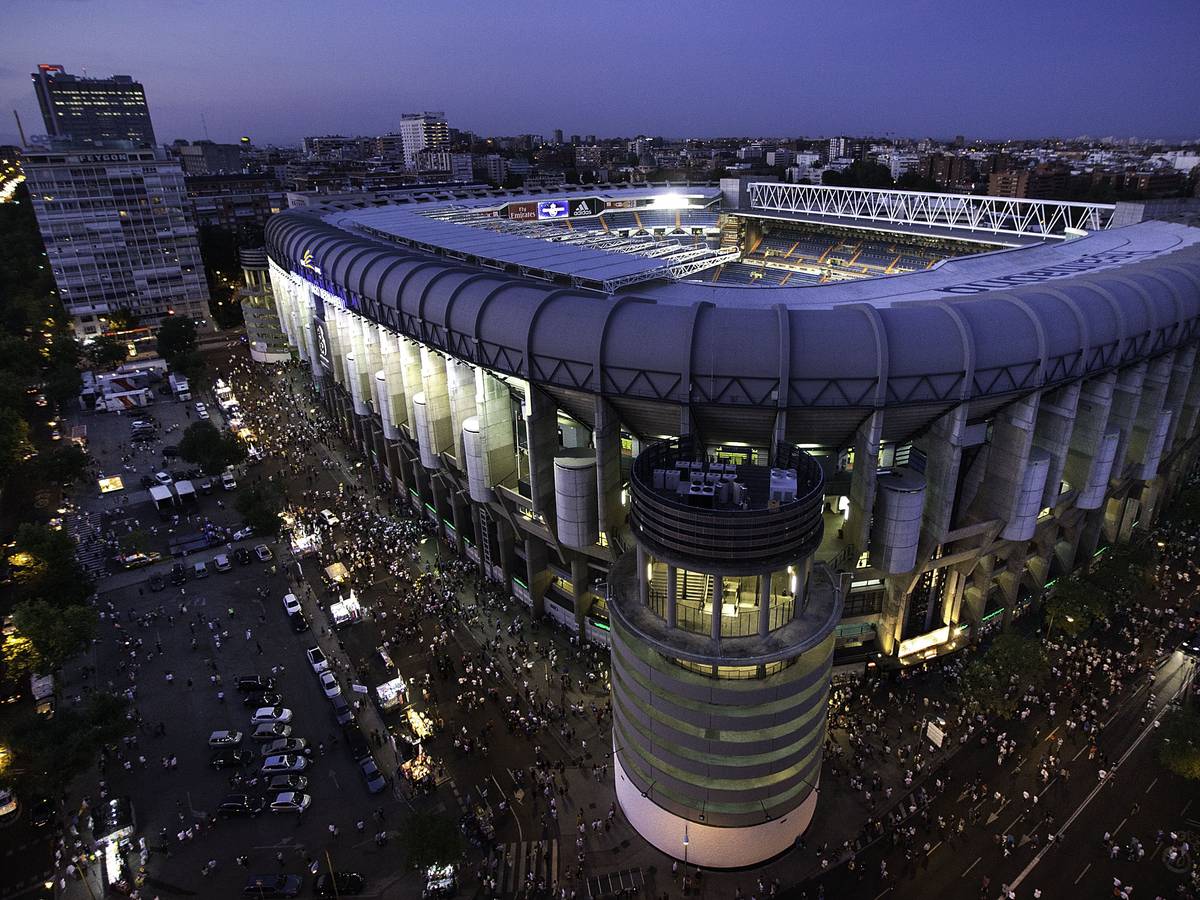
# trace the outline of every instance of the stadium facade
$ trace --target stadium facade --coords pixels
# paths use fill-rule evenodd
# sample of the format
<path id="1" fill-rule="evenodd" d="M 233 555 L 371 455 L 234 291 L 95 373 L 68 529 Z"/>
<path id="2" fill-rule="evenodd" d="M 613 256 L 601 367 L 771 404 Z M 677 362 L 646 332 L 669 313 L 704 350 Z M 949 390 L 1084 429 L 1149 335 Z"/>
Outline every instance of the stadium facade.
<path id="1" fill-rule="evenodd" d="M 1033 603 L 1054 579 L 1148 524 L 1195 459 L 1200 377 L 1194 376 L 1200 301 L 1200 227 L 1144 218 L 1133 208 L 752 183 L 743 178 L 716 187 L 601 189 L 521 197 L 481 192 L 374 208 L 281 213 L 267 227 L 271 282 L 284 331 L 340 423 L 371 461 L 375 475 L 430 519 L 451 543 L 535 612 L 611 648 L 615 787 L 624 812 L 644 837 L 671 856 L 719 868 L 753 865 L 788 849 L 810 822 L 817 798 L 830 674 L 841 665 L 910 664 L 959 647 Z"/>

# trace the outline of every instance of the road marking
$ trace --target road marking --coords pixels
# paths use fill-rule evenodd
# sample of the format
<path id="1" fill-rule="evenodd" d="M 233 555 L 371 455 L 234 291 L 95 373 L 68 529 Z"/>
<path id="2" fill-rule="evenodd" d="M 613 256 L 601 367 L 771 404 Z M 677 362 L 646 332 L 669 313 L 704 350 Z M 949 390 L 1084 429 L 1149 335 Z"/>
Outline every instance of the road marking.
<path id="1" fill-rule="evenodd" d="M 1052 778 L 1038 795 L 1040 797 L 1044 795 L 1050 788 L 1052 786 L 1057 782 L 1058 778 Z"/>
<path id="2" fill-rule="evenodd" d="M 1024 812 L 1014 820 L 1008 826 L 1003 829 L 1002 833 L 1006 834 L 1010 833 L 1013 828 L 1024 818 L 1025 814 Z"/>
<path id="3" fill-rule="evenodd" d="M 1091 867 L 1092 863 L 1088 863 L 1076 878 L 1073 883 L 1077 885 L 1083 878 Z"/>
<path id="4" fill-rule="evenodd" d="M 1116 835 L 1126 823 L 1128 820 L 1128 816 L 1122 820 L 1112 833 L 1114 839 Z"/>
<path id="5" fill-rule="evenodd" d="M 1060 724 L 1055 726 L 1055 727 L 1046 737 L 1046 743 L 1053 739 L 1054 736 L 1061 727 L 1061 722 Z"/>
<path id="6" fill-rule="evenodd" d="M 1187 804 L 1183 808 L 1180 813 L 1180 816 L 1183 816 L 1185 814 L 1192 804 L 1193 800 L 1189 800 Z"/>
<path id="7" fill-rule="evenodd" d="M 969 872 L 981 861 L 982 857 L 980 856 L 964 871 L 960 877 L 966 877 Z"/>
<path id="8" fill-rule="evenodd" d="M 873 900 L 879 900 L 887 894 L 891 892 L 892 888 L 890 886 L 878 894 Z"/>
<path id="9" fill-rule="evenodd" d="M 929 851 L 927 852 L 927 856 L 932 855 L 933 852 L 941 846 L 943 842 L 939 841 L 937 844 L 933 845 Z"/>
<path id="10" fill-rule="evenodd" d="M 1150 784 L 1146 789 L 1145 794 L 1149 794 L 1151 790 L 1155 785 L 1159 779 L 1157 776 Z"/>
<path id="11" fill-rule="evenodd" d="M 999 808 L 989 815 L 986 824 L 990 825 L 996 821 L 999 817 L 999 815 L 1009 803 L 1009 800 L 1005 799 Z"/>
<path id="12" fill-rule="evenodd" d="M 1082 754 L 1088 750 L 1090 745 L 1089 743 L 1085 743 L 1083 747 L 1072 757 L 1072 761 L 1077 760 Z"/>

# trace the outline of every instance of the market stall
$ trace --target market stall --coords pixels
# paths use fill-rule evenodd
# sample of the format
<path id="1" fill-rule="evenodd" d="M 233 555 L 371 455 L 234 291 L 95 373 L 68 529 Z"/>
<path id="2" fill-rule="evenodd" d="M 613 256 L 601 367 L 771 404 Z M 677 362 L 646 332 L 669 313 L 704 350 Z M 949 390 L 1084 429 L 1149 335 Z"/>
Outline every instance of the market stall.
<path id="1" fill-rule="evenodd" d="M 340 599 L 330 605 L 330 616 L 335 628 L 356 623 L 364 619 L 364 611 L 352 589 L 349 596 Z"/>
<path id="2" fill-rule="evenodd" d="M 398 676 L 376 687 L 376 693 L 381 709 L 386 712 L 397 708 L 407 703 L 407 685 L 404 679 Z"/>

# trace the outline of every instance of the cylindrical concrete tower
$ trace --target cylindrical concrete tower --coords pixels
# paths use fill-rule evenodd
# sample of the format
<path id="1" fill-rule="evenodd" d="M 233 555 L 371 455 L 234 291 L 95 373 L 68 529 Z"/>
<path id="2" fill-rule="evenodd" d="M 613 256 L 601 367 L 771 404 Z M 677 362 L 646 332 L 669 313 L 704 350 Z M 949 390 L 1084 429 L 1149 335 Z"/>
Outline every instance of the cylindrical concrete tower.
<path id="1" fill-rule="evenodd" d="M 643 837 L 673 857 L 686 859 L 702 866 L 739 867 L 757 864 L 788 849 L 809 824 L 815 807 L 825 731 L 826 705 L 835 629 L 843 605 L 837 583 L 824 567 L 813 568 L 811 558 L 822 537 L 823 476 L 817 462 L 799 449 L 781 444 L 773 468 L 713 460 L 689 437 L 649 446 L 635 461 L 631 477 L 631 522 L 638 547 L 621 558 L 609 575 L 616 791 L 626 816 Z"/>

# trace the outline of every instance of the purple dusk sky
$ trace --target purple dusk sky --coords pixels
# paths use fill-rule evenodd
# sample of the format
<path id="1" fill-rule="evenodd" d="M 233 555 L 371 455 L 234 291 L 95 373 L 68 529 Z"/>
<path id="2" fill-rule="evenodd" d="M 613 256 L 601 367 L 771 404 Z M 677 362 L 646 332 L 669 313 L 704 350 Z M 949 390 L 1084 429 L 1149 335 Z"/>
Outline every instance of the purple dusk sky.
<path id="1" fill-rule="evenodd" d="M 144 83 L 159 140 L 203 138 L 202 113 L 212 140 L 231 141 L 246 133 L 260 143 L 294 143 L 308 133 L 378 134 L 395 128 L 401 112 L 444 109 L 452 126 L 487 134 L 550 133 L 687 136 L 876 134 L 993 137 L 1104 135 L 1183 138 L 1200 136 L 1200 4 L 1193 0 L 1035 0 L 977 3 L 961 0 L 860 0 L 851 4 L 622 0 L 576 2 L 347 0 L 6 0 L 0 34 L 0 143 L 15 140 L 11 109 L 18 110 L 28 134 L 44 132 L 28 75 L 41 63 L 63 64 L 73 74 L 130 74 Z"/>

